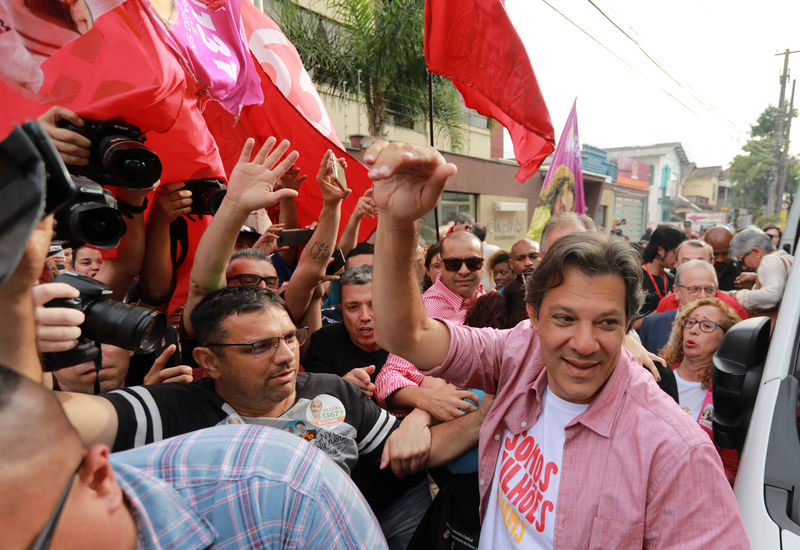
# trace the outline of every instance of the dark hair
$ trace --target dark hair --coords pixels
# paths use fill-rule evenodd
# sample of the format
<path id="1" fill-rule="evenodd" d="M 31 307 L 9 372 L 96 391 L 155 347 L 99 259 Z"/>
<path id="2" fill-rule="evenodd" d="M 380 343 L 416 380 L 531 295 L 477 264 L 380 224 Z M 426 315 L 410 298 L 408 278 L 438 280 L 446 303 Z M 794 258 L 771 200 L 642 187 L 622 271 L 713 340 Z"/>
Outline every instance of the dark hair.
<path id="1" fill-rule="evenodd" d="M 373 266 L 369 264 L 365 264 L 349 268 L 340 276 L 339 282 L 341 287 L 352 285 L 363 285 L 372 282 L 373 274 Z"/>
<path id="2" fill-rule="evenodd" d="M 647 244 L 642 253 L 642 258 L 645 263 L 651 262 L 658 254 L 658 248 L 660 247 L 667 251 L 674 249 L 682 242 L 687 239 L 685 233 L 681 230 L 675 227 L 668 225 L 659 225 L 653 232 Z"/>
<path id="3" fill-rule="evenodd" d="M 345 257 L 346 260 L 354 256 L 361 255 L 374 255 L 375 252 L 374 245 L 364 241 L 356 244 L 356 246 L 347 253 Z"/>
<path id="4" fill-rule="evenodd" d="M 767 223 L 762 229 L 765 233 L 769 230 L 772 229 L 777 230 L 779 238 L 779 240 L 782 236 L 782 231 L 778 225 L 774 223 Z"/>
<path id="5" fill-rule="evenodd" d="M 502 293 L 492 293 L 481 296 L 474 302 L 468 311 L 464 323 L 465 325 L 478 328 L 489 327 L 500 329 L 507 329 L 512 328 L 526 317 L 524 302 L 521 297 L 521 287 L 517 284 L 515 292 L 509 287 L 513 291 L 507 294 L 505 289 Z M 522 306 L 520 312 L 520 303 Z"/>
<path id="6" fill-rule="evenodd" d="M 243 249 L 236 250 L 231 256 L 229 263 L 237 259 L 242 258 L 254 259 L 259 260 L 263 260 L 272 264 L 272 260 L 268 254 L 262 250 L 253 248 L 241 248 Z"/>
<path id="7" fill-rule="evenodd" d="M 424 265 L 426 269 L 428 269 L 435 255 L 441 254 L 441 242 L 435 242 L 429 246 L 426 252 L 425 256 Z"/>
<path id="8" fill-rule="evenodd" d="M 481 242 L 485 241 L 487 233 L 486 225 L 479 223 L 475 223 L 471 228 L 471 233 L 475 235 Z"/>
<path id="9" fill-rule="evenodd" d="M 625 284 L 625 298 L 626 320 L 630 320 L 637 314 L 643 300 L 642 281 L 642 271 L 638 256 L 627 242 L 601 233 L 584 232 L 565 236 L 556 240 L 546 254 L 540 264 L 528 279 L 526 287 L 526 302 L 530 303 L 538 316 L 543 299 L 550 290 L 562 284 L 566 268 L 572 267 L 589 276 L 610 275 L 619 275 Z"/>
<path id="10" fill-rule="evenodd" d="M 223 322 L 231 315 L 265 310 L 270 307 L 279 307 L 286 310 L 285 303 L 279 295 L 268 289 L 255 286 L 228 286 L 205 296 L 192 312 L 190 316 L 191 323 L 194 329 L 198 346 L 204 346 L 213 341 L 217 341 L 225 337 Z"/>

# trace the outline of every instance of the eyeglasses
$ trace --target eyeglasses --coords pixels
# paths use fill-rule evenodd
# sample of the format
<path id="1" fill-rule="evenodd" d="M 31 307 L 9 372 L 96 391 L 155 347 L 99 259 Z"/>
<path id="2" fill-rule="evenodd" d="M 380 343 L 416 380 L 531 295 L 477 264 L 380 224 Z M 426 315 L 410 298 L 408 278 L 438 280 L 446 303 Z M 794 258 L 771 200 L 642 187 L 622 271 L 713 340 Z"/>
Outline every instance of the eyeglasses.
<path id="1" fill-rule="evenodd" d="M 228 284 L 233 285 L 232 281 L 237 281 L 240 286 L 258 286 L 263 281 L 267 288 L 273 289 L 277 289 L 279 285 L 279 281 L 277 276 L 264 276 L 264 277 L 254 274 L 238 274 L 228 278 Z"/>
<path id="2" fill-rule="evenodd" d="M 83 464 L 86 455 L 84 455 L 74 472 L 71 475 L 50 517 L 31 546 L 31 550 L 46 550 L 50 547 L 55 531 L 66 501 L 70 492 L 75 478 L 79 472 Z"/>
<path id="3" fill-rule="evenodd" d="M 206 345 L 206 347 L 243 347 L 248 346 L 251 348 L 253 355 L 268 358 L 274 355 L 282 341 L 291 349 L 295 349 L 300 346 L 305 342 L 308 331 L 308 327 L 303 327 L 280 336 L 273 337 L 249 343 L 211 343 Z"/>
<path id="4" fill-rule="evenodd" d="M 685 317 L 681 319 L 680 323 L 683 328 L 690 328 L 698 324 L 701 331 L 708 333 L 712 333 L 719 326 L 725 333 L 725 329 L 720 324 L 713 321 L 707 319 L 701 320 L 696 319 L 691 317 Z"/>
<path id="5" fill-rule="evenodd" d="M 691 295 L 695 296 L 701 293 L 701 292 L 707 296 L 715 295 L 717 291 L 717 287 L 708 287 L 690 286 L 678 285 L 679 287 L 684 289 Z"/>
<path id="6" fill-rule="evenodd" d="M 469 271 L 477 271 L 482 268 L 484 260 L 480 257 L 471 257 L 469 258 L 443 258 L 442 260 L 445 270 L 452 272 L 458 272 L 461 268 L 462 264 L 466 264 Z"/>

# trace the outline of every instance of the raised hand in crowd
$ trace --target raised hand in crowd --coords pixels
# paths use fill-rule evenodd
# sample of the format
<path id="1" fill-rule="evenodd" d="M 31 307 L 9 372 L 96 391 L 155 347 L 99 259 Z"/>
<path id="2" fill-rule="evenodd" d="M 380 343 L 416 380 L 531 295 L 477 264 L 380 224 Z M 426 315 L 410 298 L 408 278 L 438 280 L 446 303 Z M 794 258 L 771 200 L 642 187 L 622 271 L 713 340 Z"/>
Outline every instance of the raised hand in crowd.
<path id="1" fill-rule="evenodd" d="M 342 377 L 357 386 L 366 396 L 371 398 L 375 391 L 375 385 L 371 380 L 371 376 L 375 371 L 375 365 L 369 365 L 367 366 L 354 368 Z"/>
<path id="2" fill-rule="evenodd" d="M 89 161 L 91 143 L 89 139 L 77 133 L 67 129 L 58 127 L 60 121 L 65 120 L 77 126 L 84 126 L 84 121 L 80 116 L 66 108 L 54 105 L 37 119 L 51 139 L 66 164 L 81 166 L 87 165 Z"/>
<path id="3" fill-rule="evenodd" d="M 293 165 L 282 175 L 275 187 L 276 190 L 283 189 L 291 189 L 298 192 L 301 184 L 306 179 L 306 175 L 300 175 L 300 168 Z"/>
<path id="4" fill-rule="evenodd" d="M 255 242 L 252 247 L 252 248 L 261 250 L 270 255 L 276 252 L 285 251 L 291 248 L 288 246 L 278 246 L 278 240 L 280 232 L 284 229 L 284 224 L 279 223 L 270 225 Z"/>

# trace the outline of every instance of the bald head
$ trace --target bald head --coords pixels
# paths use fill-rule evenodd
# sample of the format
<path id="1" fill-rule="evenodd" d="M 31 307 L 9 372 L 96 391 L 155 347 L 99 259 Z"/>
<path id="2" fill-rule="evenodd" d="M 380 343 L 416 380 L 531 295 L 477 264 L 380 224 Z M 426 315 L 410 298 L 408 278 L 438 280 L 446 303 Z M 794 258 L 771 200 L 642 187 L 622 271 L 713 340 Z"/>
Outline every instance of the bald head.
<path id="1" fill-rule="evenodd" d="M 573 212 L 563 212 L 550 217 L 543 228 L 541 239 L 541 254 L 544 255 L 549 247 L 557 240 L 562 237 L 571 234 L 590 230 L 585 222 L 578 215 Z"/>
<path id="2" fill-rule="evenodd" d="M 512 245 L 511 250 L 511 266 L 513 271 L 518 275 L 523 274 L 527 276 L 531 274 L 536 266 L 540 263 L 539 254 L 539 244 L 535 241 L 528 239 L 522 239 Z"/>
<path id="3" fill-rule="evenodd" d="M 477 245 L 479 251 L 481 248 L 481 240 L 475 235 L 468 231 L 454 231 L 441 240 L 441 244 L 443 252 L 443 257 L 445 254 L 449 243 L 453 244 L 457 243 L 469 246 L 473 246 Z"/>
<path id="4" fill-rule="evenodd" d="M 717 225 L 708 230 L 703 237 L 703 240 L 711 246 L 713 250 L 714 260 L 714 264 L 718 272 L 722 272 L 730 263 L 730 258 L 728 254 L 731 241 L 734 237 L 734 233 L 729 227 L 722 225 Z"/>

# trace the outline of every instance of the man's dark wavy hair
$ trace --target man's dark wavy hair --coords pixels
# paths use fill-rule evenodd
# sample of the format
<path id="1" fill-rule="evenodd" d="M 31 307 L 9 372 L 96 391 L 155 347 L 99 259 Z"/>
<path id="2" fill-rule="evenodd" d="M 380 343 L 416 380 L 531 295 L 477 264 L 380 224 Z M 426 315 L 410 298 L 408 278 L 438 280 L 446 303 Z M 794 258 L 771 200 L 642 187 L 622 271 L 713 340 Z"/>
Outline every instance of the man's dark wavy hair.
<path id="1" fill-rule="evenodd" d="M 527 280 L 526 291 L 526 302 L 531 305 L 538 316 L 545 295 L 552 289 L 562 284 L 564 280 L 564 273 L 567 268 L 574 268 L 588 276 L 617 275 L 622 278 L 625 288 L 626 321 L 635 317 L 643 301 L 642 280 L 642 271 L 638 255 L 632 247 L 622 239 L 612 238 L 602 233 L 583 232 L 568 235 L 556 240 L 548 250 L 541 263 Z"/>
<path id="2" fill-rule="evenodd" d="M 279 295 L 268 289 L 255 286 L 228 286 L 206 296 L 191 313 L 190 318 L 195 333 L 198 346 L 205 346 L 211 342 L 220 342 L 225 336 L 223 325 L 224 320 L 234 314 L 257 312 L 273 307 L 286 308 L 285 303 Z"/>

